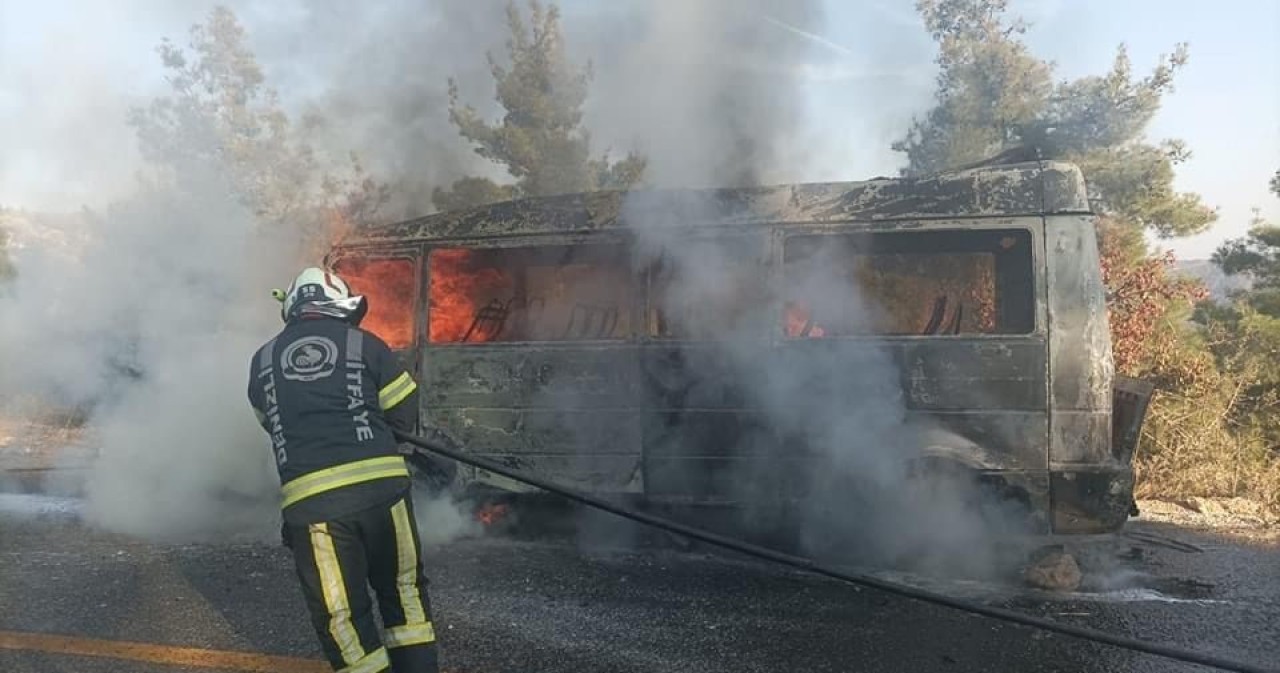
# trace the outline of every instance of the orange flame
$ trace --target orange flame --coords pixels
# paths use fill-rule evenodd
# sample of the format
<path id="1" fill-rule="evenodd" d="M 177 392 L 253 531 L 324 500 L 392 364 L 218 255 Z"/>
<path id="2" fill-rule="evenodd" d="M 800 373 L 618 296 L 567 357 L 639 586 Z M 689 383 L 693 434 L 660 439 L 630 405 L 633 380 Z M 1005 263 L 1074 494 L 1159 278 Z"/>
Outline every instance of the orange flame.
<path id="1" fill-rule="evenodd" d="M 485 297 L 511 287 L 510 277 L 494 267 L 474 268 L 475 253 L 465 249 L 440 249 L 432 251 L 430 258 L 431 279 L 430 286 L 430 298 L 429 341 L 433 343 L 474 342 L 491 341 L 496 334 L 491 330 L 473 328 Z"/>
<path id="2" fill-rule="evenodd" d="M 486 526 L 491 526 L 505 517 L 509 510 L 509 506 L 505 504 L 499 504 L 487 503 L 480 508 L 476 513 L 476 518 Z"/>
<path id="3" fill-rule="evenodd" d="M 337 263 L 334 270 L 347 282 L 353 293 L 366 296 L 370 306 L 361 326 L 381 338 L 393 349 L 409 348 L 413 342 L 415 308 L 413 304 L 417 285 L 415 264 L 409 259 L 381 259 L 345 258 Z"/>
<path id="4" fill-rule="evenodd" d="M 812 312 L 806 305 L 800 302 L 788 301 L 785 305 L 785 328 L 786 336 L 794 338 L 798 337 L 819 338 L 825 336 L 825 330 L 816 324 L 812 325 L 806 335 L 804 331 L 806 325 L 812 318 Z"/>

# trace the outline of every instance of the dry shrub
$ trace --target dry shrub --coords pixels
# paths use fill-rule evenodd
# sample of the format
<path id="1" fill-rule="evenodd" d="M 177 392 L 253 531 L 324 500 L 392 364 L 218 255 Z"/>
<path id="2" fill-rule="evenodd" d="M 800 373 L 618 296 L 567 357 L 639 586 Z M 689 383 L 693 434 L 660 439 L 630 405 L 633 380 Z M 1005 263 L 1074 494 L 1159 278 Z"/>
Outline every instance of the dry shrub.
<path id="1" fill-rule="evenodd" d="M 1174 273 L 1170 254 L 1150 255 L 1138 229 L 1103 217 L 1097 222 L 1102 266 L 1108 293 L 1108 309 L 1117 372 L 1153 381 L 1157 389 L 1135 458 L 1136 494 L 1139 498 L 1178 499 L 1193 497 L 1244 497 L 1263 502 L 1280 516 L 1280 456 L 1273 450 L 1275 431 L 1266 432 L 1275 414 L 1263 413 L 1255 392 L 1272 360 L 1257 357 L 1260 349 L 1247 347 L 1239 326 L 1191 324 L 1194 306 L 1208 295 L 1202 284 Z"/>
<path id="2" fill-rule="evenodd" d="M 1142 375 L 1157 382 L 1157 394 L 1149 411 L 1135 463 L 1137 498 L 1176 499 L 1191 497 L 1245 497 L 1266 504 L 1273 513 L 1280 516 L 1280 457 L 1273 451 L 1265 426 L 1267 419 L 1248 412 L 1246 394 L 1256 379 L 1245 372 L 1224 372 L 1214 365 L 1213 356 L 1184 324 L 1172 318 L 1159 328 L 1152 342 L 1162 344 L 1149 350 Z"/>
<path id="3" fill-rule="evenodd" d="M 1151 408 L 1139 453 L 1135 456 L 1138 498 L 1177 499 L 1191 497 L 1246 497 L 1266 503 L 1274 512 L 1280 513 L 1280 461 L 1271 455 L 1266 443 L 1256 430 L 1235 428 L 1230 420 L 1232 409 L 1232 391 L 1229 387 L 1221 397 L 1208 398 L 1171 391 L 1162 391 Z"/>

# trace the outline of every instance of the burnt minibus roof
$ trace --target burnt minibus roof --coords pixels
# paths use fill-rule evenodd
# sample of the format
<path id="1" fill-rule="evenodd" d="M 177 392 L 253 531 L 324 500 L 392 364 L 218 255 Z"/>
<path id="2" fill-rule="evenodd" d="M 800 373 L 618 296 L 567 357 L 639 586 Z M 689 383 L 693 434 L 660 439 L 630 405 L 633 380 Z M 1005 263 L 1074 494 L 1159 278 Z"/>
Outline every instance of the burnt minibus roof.
<path id="1" fill-rule="evenodd" d="M 864 181 L 795 184 L 742 188 L 603 191 L 544 197 L 533 197 L 438 213 L 406 221 L 362 227 L 344 240 L 341 247 L 562 233 L 584 233 L 620 229 L 629 225 L 660 226 L 734 226 L 863 222 L 873 223 L 900 220 L 984 218 L 1060 214 L 1086 214 L 1090 211 L 1083 174 L 1074 164 L 1058 161 L 1031 161 L 999 165 L 989 165 L 919 177 L 879 178 Z"/>

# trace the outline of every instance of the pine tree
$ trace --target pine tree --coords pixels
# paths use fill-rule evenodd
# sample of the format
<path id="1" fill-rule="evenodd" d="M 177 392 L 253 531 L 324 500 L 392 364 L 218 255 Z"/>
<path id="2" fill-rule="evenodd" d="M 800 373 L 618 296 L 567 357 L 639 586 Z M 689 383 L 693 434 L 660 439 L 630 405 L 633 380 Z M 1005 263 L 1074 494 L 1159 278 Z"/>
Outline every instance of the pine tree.
<path id="1" fill-rule="evenodd" d="M 1280 226 L 1266 221 L 1256 210 L 1247 236 L 1226 241 L 1214 254 L 1213 261 L 1228 275 L 1248 275 L 1252 286 L 1238 298 L 1255 311 L 1272 318 L 1280 319 Z M 1280 172 L 1271 181 L 1271 190 L 1280 197 Z"/>
<path id="2" fill-rule="evenodd" d="M 513 1 L 506 7 L 510 37 L 507 43 L 508 64 L 501 63 L 490 53 L 488 57 L 496 88 L 496 99 L 506 112 L 500 121 L 488 122 L 471 106 L 460 103 L 456 82 L 450 80 L 450 119 L 479 156 L 503 166 L 516 182 L 502 186 L 486 178 L 468 177 L 457 181 L 450 190 L 436 189 L 432 199 L 438 209 L 447 210 L 518 197 L 547 195 L 604 189 L 627 189 L 640 182 L 645 169 L 646 159 L 633 153 L 618 161 L 611 161 L 607 152 L 599 158 L 591 158 L 590 135 L 582 126 L 583 109 L 592 75 L 590 65 L 578 69 L 569 63 L 560 24 L 559 9 L 553 4 L 545 8 L 536 0 L 530 0 L 530 18 L 528 26 Z"/>
<path id="3" fill-rule="evenodd" d="M 245 42 L 245 31 L 231 10 L 220 6 L 212 9 L 205 24 L 191 27 L 189 46 L 184 50 L 166 39 L 157 47 L 171 92 L 132 112 L 130 122 L 138 137 L 141 150 L 161 179 L 179 179 L 195 166 L 220 165 L 233 183 L 236 195 L 265 224 L 306 224 L 318 237 L 334 236 L 333 228 L 370 221 L 387 198 L 387 188 L 367 177 L 354 153 L 342 173 L 334 173 L 302 138 L 309 127 L 321 121 L 313 116 L 296 126 L 285 113 L 274 90 L 267 87 L 261 68 Z"/>
<path id="4" fill-rule="evenodd" d="M 1216 218 L 1216 213 L 1202 203 L 1199 196 L 1173 190 L 1175 167 L 1190 156 L 1185 145 L 1176 139 L 1152 146 L 1142 136 L 1173 84 L 1174 75 L 1187 61 L 1187 47 L 1180 45 L 1144 77 L 1135 77 L 1126 48 L 1120 45 L 1109 72 L 1053 84 L 1051 64 L 1036 57 L 1022 41 L 1027 24 L 1008 15 L 1007 0 L 922 0 L 916 5 L 939 48 L 938 86 L 933 107 L 893 147 L 907 156 L 906 176 L 964 166 L 1003 152 L 1031 158 L 1070 160 L 1080 166 L 1087 180 L 1091 204 L 1100 217 L 1098 229 L 1112 316 L 1113 337 L 1118 368 L 1133 374 L 1154 347 L 1168 342 L 1155 336 L 1172 311 L 1181 311 L 1204 294 L 1202 288 L 1171 276 L 1172 256 L 1150 257 L 1144 235 L 1149 232 L 1164 238 L 1202 233 Z"/>
<path id="5" fill-rule="evenodd" d="M 935 104 L 893 147 L 907 156 L 906 175 L 929 173 L 978 161 L 1013 147 L 1026 147 L 1034 157 L 1075 161 L 1085 172 L 1094 206 L 1099 213 L 1164 237 L 1193 235 L 1205 231 L 1217 217 L 1195 194 L 1177 193 L 1172 186 L 1176 165 L 1191 157 L 1185 145 L 1176 139 L 1152 146 L 1142 136 L 1189 55 L 1184 44 L 1162 58 L 1150 75 L 1135 79 L 1126 48 L 1119 46 L 1110 72 L 1053 85 L 1051 64 L 1034 56 L 1020 38 L 1027 28 L 1023 21 L 1007 18 L 1007 0 L 922 0 L 917 4 L 926 26 L 939 46 L 939 73 Z"/>

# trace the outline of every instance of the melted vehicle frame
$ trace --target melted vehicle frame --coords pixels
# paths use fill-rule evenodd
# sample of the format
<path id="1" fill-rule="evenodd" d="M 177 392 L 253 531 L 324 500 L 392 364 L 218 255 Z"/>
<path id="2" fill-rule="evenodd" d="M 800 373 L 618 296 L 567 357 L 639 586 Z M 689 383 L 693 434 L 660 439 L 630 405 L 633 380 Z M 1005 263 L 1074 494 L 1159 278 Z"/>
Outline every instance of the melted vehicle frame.
<path id="1" fill-rule="evenodd" d="M 651 270 L 627 270 L 633 279 L 613 305 L 596 305 L 584 298 L 561 316 L 559 332 L 519 335 L 520 310 L 546 315 L 546 297 L 531 297 L 512 279 L 502 293 L 476 294 L 461 333 L 442 343 L 426 338 L 433 320 L 444 320 L 445 304 L 428 302 L 444 258 L 431 255 L 437 249 L 468 250 L 498 260 L 545 258 L 591 247 L 635 246 L 634 226 L 666 227 L 673 240 L 736 240 L 758 255 L 766 296 L 759 297 L 781 316 L 787 257 L 819 237 L 869 242 L 870 250 L 906 251 L 929 235 L 951 248 L 989 257 L 995 295 L 963 316 L 942 297 L 924 303 L 921 333 L 813 336 L 813 316 L 792 334 L 776 319 L 752 336 L 757 357 L 788 367 L 814 367 L 852 378 L 872 353 L 888 354 L 895 367 L 906 417 L 929 425 L 922 454 L 963 467 L 1026 504 L 1040 532 L 1056 534 L 1108 533 L 1119 529 L 1133 511 L 1131 459 L 1153 390 L 1149 384 L 1115 376 L 1094 222 L 1081 172 L 1070 163 L 1033 161 L 910 178 L 736 189 L 599 192 L 511 201 L 364 229 L 333 252 L 337 264 L 395 262 L 412 274 L 411 290 L 383 293 L 365 283 L 375 305 L 390 302 L 413 326 L 400 351 L 422 381 L 424 417 L 472 452 L 595 494 L 633 497 L 651 506 L 758 507 L 765 493 L 806 493 L 794 466 L 806 453 L 764 422 L 743 377 L 726 364 L 714 338 L 683 338 L 654 333 L 654 279 Z M 522 492 L 521 485 L 466 467 L 458 469 L 454 485 Z M 510 273 L 531 279 L 543 272 L 536 264 Z"/>

